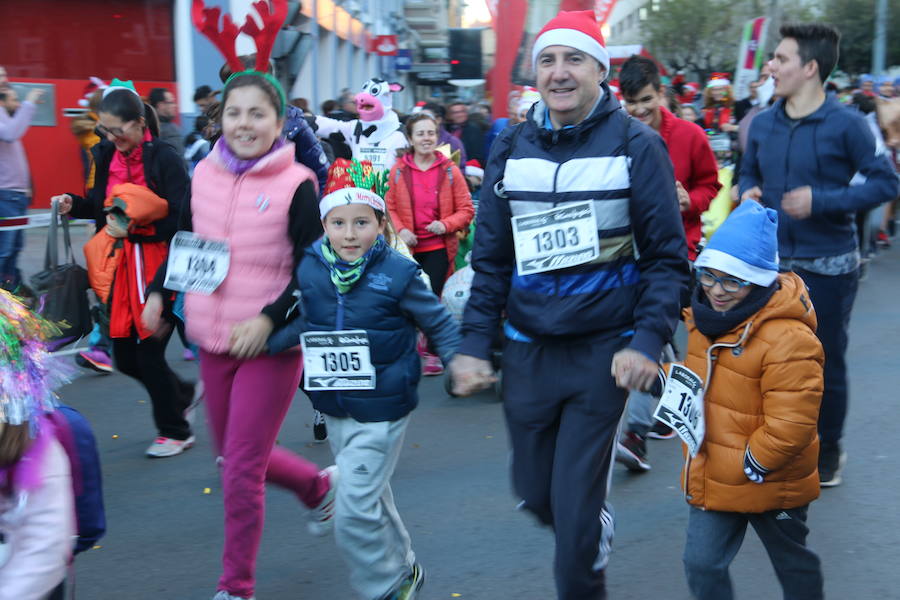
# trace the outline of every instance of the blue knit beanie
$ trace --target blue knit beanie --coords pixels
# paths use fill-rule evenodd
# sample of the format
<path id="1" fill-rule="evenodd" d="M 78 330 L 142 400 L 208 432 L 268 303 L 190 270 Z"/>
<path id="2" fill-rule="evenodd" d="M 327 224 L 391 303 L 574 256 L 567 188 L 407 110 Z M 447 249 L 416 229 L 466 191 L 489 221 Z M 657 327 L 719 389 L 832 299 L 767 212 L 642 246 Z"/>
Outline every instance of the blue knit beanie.
<path id="1" fill-rule="evenodd" d="M 695 261 L 695 266 L 714 268 L 730 275 L 763 287 L 769 287 L 778 275 L 777 229 L 778 217 L 776 210 L 766 208 L 751 199 L 741 203 L 722 224 L 710 240 L 707 246 Z"/>

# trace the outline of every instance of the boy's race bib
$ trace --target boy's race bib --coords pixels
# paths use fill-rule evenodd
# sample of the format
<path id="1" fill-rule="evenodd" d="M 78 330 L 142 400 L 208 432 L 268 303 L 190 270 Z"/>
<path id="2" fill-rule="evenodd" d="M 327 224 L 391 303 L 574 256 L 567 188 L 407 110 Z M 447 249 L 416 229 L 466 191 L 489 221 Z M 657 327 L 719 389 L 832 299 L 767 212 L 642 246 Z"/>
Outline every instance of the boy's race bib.
<path id="1" fill-rule="evenodd" d="M 181 292 L 192 292 L 208 296 L 220 285 L 227 275 L 230 264 L 230 251 L 226 241 L 209 240 L 202 238 L 191 232 L 178 231 L 172 239 L 169 250 L 167 272 L 164 284 L 164 288 Z"/>
<path id="2" fill-rule="evenodd" d="M 375 389 L 376 379 L 376 371 L 371 363 L 369 340 L 365 330 L 348 330 L 346 331 L 308 332 L 301 335 L 301 342 L 304 364 L 304 390 L 311 391 L 370 390 Z"/>
<path id="3" fill-rule="evenodd" d="M 705 434 L 705 422 L 703 400 L 704 392 L 702 379 L 691 370 L 680 364 L 671 364 L 662 396 L 654 414 L 655 418 L 675 430 L 687 446 L 692 458 L 696 455 L 702 445 Z"/>
<path id="4" fill-rule="evenodd" d="M 544 211 L 513 217 L 512 224 L 517 267 L 519 275 L 528 275 L 571 267 L 590 262 L 600 255 L 598 230 L 593 201 L 587 201 L 558 207 Z"/>

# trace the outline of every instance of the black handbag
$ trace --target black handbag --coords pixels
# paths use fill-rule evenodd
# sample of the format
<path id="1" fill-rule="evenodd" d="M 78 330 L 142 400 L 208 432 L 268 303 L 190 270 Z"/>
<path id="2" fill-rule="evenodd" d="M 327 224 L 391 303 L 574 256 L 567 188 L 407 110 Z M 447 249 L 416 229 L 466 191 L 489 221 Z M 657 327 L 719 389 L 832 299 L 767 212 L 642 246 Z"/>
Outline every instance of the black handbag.
<path id="1" fill-rule="evenodd" d="M 36 312 L 59 328 L 61 332 L 47 343 L 51 351 L 56 350 L 81 338 L 91 332 L 92 324 L 87 293 L 89 286 L 87 271 L 74 261 L 71 242 L 68 219 L 62 218 L 62 226 L 65 249 L 65 263 L 59 265 L 58 238 L 58 203 L 53 200 L 52 211 L 45 254 L 44 269 L 31 277 L 31 283 L 37 298 L 35 308 Z"/>

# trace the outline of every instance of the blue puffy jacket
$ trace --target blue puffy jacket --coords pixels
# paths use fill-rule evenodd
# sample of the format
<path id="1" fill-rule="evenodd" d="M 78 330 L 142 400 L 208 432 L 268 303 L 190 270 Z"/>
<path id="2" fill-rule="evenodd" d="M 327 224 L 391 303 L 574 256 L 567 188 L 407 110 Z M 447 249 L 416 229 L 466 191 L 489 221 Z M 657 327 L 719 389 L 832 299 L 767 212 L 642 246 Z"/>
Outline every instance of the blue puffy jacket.
<path id="1" fill-rule="evenodd" d="M 318 182 L 319 196 L 322 196 L 326 185 L 329 163 L 318 139 L 310 126 L 304 118 L 301 110 L 293 105 L 288 105 L 283 130 L 283 135 L 295 144 L 295 161 L 309 168 L 316 174 Z"/>
<path id="2" fill-rule="evenodd" d="M 332 391 L 309 392 L 316 410 L 335 417 L 351 417 L 360 422 L 393 421 L 402 418 L 418 405 L 417 387 L 421 372 L 421 362 L 416 350 L 416 326 L 422 329 L 447 364 L 459 345 L 459 328 L 457 323 L 420 278 L 418 265 L 385 245 L 371 256 L 362 277 L 347 294 L 339 294 L 330 277 L 330 270 L 323 256 L 320 239 L 307 249 L 296 271 L 302 302 L 302 314 L 287 326 L 273 334 L 268 343 L 270 354 L 298 344 L 300 334 L 307 331 L 329 331 L 363 329 L 368 333 L 372 363 L 376 370 L 376 390 Z"/>
<path id="3" fill-rule="evenodd" d="M 678 205 L 672 164 L 662 139 L 648 127 L 629 117 L 603 82 L 603 95 L 589 117 L 575 126 L 557 130 L 545 128 L 546 105 L 539 101 L 529 112 L 525 122 L 505 130 L 493 144 L 481 191 L 472 261 L 475 275 L 464 317 L 462 353 L 487 360 L 504 309 L 513 328 L 533 340 L 560 343 L 576 338 L 634 334 L 629 346 L 656 361 L 665 342 L 671 338 L 679 316 L 681 293 L 688 283 L 689 273 L 685 236 Z M 517 271 L 510 217 L 547 210 L 561 203 L 593 200 L 600 238 L 600 257 L 592 263 L 538 274 L 520 275 Z"/>
<path id="4" fill-rule="evenodd" d="M 854 212 L 868 209 L 893 199 L 898 195 L 897 177 L 887 158 L 876 156 L 874 139 L 862 115 L 840 104 L 834 96 L 829 95 L 819 109 L 803 119 L 791 120 L 785 112 L 783 99 L 769 109 L 758 114 L 751 123 L 746 151 L 742 159 L 740 182 L 740 194 L 755 186 L 762 190 L 762 204 L 779 212 L 778 240 L 780 257 L 807 258 L 834 256 L 850 252 L 857 247 L 854 219 Z M 812 215 L 799 221 L 782 212 L 781 201 L 784 193 L 803 186 L 812 187 Z M 850 187 L 850 182 L 856 172 L 868 178 L 864 184 Z"/>

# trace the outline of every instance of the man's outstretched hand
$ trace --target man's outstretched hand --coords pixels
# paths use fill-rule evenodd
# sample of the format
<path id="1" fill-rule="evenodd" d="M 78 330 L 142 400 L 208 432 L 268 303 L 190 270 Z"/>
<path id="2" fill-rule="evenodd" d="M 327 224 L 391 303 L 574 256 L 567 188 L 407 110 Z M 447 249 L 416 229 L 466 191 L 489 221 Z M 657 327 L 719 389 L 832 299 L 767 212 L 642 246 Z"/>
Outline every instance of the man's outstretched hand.
<path id="1" fill-rule="evenodd" d="M 497 378 L 489 361 L 467 355 L 457 354 L 452 360 L 449 365 L 450 374 L 452 379 L 452 394 L 458 396 L 467 396 L 488 388 L 496 382 Z"/>
<path id="2" fill-rule="evenodd" d="M 659 368 L 657 363 L 649 359 L 642 352 L 627 348 L 616 353 L 613 357 L 611 364 L 611 373 L 614 378 L 618 387 L 623 389 L 639 391 L 649 391 L 658 378 Z"/>

